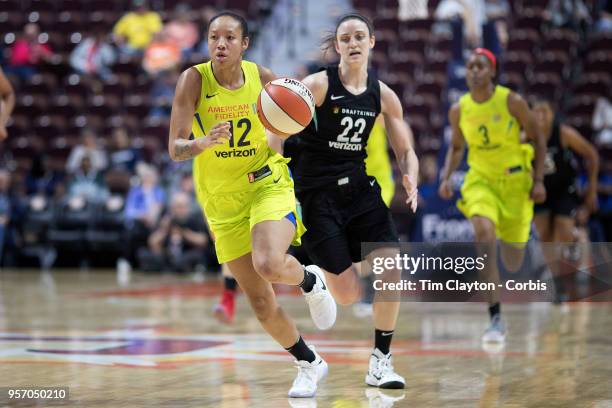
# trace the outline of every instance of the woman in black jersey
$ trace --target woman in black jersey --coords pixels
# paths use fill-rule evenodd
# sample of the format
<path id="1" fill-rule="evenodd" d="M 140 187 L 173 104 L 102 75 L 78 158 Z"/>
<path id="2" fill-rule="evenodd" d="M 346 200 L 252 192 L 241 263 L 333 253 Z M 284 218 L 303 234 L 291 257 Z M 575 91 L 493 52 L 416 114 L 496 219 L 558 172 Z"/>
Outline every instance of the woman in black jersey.
<path id="1" fill-rule="evenodd" d="M 351 265 L 374 256 L 394 256 L 397 252 L 398 237 L 388 209 L 381 197 L 380 188 L 374 178 L 366 175 L 364 160 L 367 140 L 377 116 L 382 113 L 391 144 L 397 158 L 407 196 L 406 202 L 415 212 L 417 204 L 417 186 L 418 161 L 411 144 L 411 131 L 403 119 L 402 107 L 398 96 L 368 69 L 368 56 L 375 43 L 372 24 L 364 17 L 356 13 L 341 17 L 331 40 L 340 57 L 339 65 L 329 67 L 325 70 L 306 77 L 303 81 L 314 93 L 316 105 L 316 119 L 299 135 L 300 145 L 299 159 L 294 172 L 297 197 L 302 206 L 303 220 L 309 231 L 302 237 L 308 254 L 326 272 L 327 284 L 338 303 L 348 305 L 360 299 L 360 280 Z M 375 346 L 366 378 L 367 384 L 384 388 L 404 388 L 404 379 L 393 371 L 389 349 L 399 310 L 399 301 L 374 303 Z M 390 242 L 389 248 L 378 249 L 370 254 L 361 254 L 361 242 Z M 385 271 L 389 280 L 398 280 L 400 275 L 399 270 Z"/>
<path id="2" fill-rule="evenodd" d="M 544 170 L 544 182 L 547 193 L 546 201 L 535 205 L 535 225 L 543 243 L 556 243 L 560 245 L 544 245 L 543 254 L 554 276 L 556 291 L 556 302 L 562 302 L 565 297 L 563 281 L 560 275 L 558 260 L 561 256 L 562 243 L 573 242 L 577 212 L 587 215 L 595 211 L 597 206 L 597 181 L 599 161 L 596 149 L 573 128 L 560 123 L 554 113 L 550 102 L 543 98 L 534 99 L 534 111 L 542 133 L 547 137 L 547 146 Z M 580 205 L 577 193 L 577 173 L 574 152 L 584 160 L 588 176 L 588 184 L 582 206 Z"/>

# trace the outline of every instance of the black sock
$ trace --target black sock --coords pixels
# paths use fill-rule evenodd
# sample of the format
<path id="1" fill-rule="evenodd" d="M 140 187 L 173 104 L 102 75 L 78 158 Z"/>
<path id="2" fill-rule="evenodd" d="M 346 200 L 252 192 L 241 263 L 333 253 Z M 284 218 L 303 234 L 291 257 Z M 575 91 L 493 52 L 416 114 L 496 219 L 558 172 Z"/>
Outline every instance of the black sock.
<path id="1" fill-rule="evenodd" d="M 313 287 L 316 282 L 316 275 L 308 271 L 304 268 L 304 276 L 303 280 L 298 286 L 302 288 L 306 293 L 310 292 L 313 288 Z"/>
<path id="2" fill-rule="evenodd" d="M 489 309 L 490 318 L 493 319 L 495 315 L 499 315 L 501 312 L 501 307 L 499 302 L 489 306 L 488 311 Z"/>
<path id="3" fill-rule="evenodd" d="M 291 354 L 299 361 L 307 361 L 311 363 L 315 361 L 316 357 L 314 353 L 306 344 L 301 336 L 300 336 L 297 342 L 291 347 L 286 349 Z"/>
<path id="4" fill-rule="evenodd" d="M 225 277 L 224 280 L 224 286 L 226 290 L 235 291 L 237 287 L 237 281 L 233 278 L 229 277 Z"/>
<path id="5" fill-rule="evenodd" d="M 375 348 L 379 349 L 384 355 L 388 354 L 390 350 L 390 346 L 392 338 L 394 332 L 393 330 L 387 331 L 375 329 Z"/>

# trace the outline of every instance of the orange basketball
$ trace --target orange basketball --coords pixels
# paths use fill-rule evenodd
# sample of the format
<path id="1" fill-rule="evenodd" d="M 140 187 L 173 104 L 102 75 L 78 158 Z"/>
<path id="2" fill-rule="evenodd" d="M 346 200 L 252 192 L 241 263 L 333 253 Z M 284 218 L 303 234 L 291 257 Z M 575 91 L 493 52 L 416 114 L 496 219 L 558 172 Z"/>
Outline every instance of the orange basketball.
<path id="1" fill-rule="evenodd" d="M 301 82 L 297 80 L 289 78 L 280 78 L 266 84 L 260 93 L 257 104 L 257 113 L 262 124 L 270 131 L 280 136 L 285 137 L 298 133 L 304 129 L 309 124 L 313 117 L 315 107 L 314 98 L 309 89 Z"/>

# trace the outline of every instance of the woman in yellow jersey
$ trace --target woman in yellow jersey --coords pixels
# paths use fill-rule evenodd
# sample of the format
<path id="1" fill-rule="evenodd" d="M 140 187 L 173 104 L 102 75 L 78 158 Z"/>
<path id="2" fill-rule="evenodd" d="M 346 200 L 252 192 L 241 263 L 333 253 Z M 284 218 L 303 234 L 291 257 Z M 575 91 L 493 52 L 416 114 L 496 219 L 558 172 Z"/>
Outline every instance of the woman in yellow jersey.
<path id="1" fill-rule="evenodd" d="M 336 316 L 336 305 L 325 285 L 323 274 L 314 264 L 304 268 L 296 259 L 286 253 L 291 242 L 299 239 L 304 229 L 296 213 L 296 201 L 291 177 L 284 158 L 269 147 L 265 131 L 256 114 L 256 103 L 263 84 L 275 78 L 270 70 L 241 59 L 249 43 L 247 22 L 240 15 L 224 11 L 212 18 L 208 25 L 208 44 L 211 61 L 191 67 L 182 73 L 178 82 L 172 109 L 168 150 L 171 158 L 177 161 L 193 159 L 194 181 L 199 202 L 203 209 L 215 239 L 217 255 L 220 263 L 226 263 L 246 295 L 256 316 L 266 331 L 297 359 L 298 374 L 289 392 L 289 397 L 311 397 L 316 393 L 317 383 L 327 374 L 327 365 L 321 357 L 305 344 L 294 323 L 277 304 L 271 283 L 279 283 L 300 286 L 308 303 L 314 323 L 323 330 L 332 326 Z"/>
<path id="2" fill-rule="evenodd" d="M 524 99 L 519 95 L 502 86 L 495 85 L 496 58 L 489 50 L 477 48 L 467 62 L 466 82 L 470 91 L 449 109 L 449 119 L 452 130 L 452 137 L 441 176 L 439 195 L 445 199 L 452 199 L 453 191 L 449 178 L 461 162 L 467 141 L 469 170 L 462 186 L 458 207 L 473 225 L 476 242 L 486 244 L 488 258 L 492 260 L 483 271 L 483 279 L 498 284 L 500 279 L 495 257 L 495 243 L 498 237 L 502 242 L 513 244 L 502 246 L 502 258 L 509 269 L 517 269 L 522 262 L 524 244 L 528 240 L 533 213 L 533 203 L 544 201 L 546 193 L 543 182 L 543 167 L 545 151 L 545 140 L 537 129 L 534 117 Z M 497 291 L 491 291 L 487 294 L 491 324 L 483 335 L 483 341 L 501 343 L 505 340 L 506 327 L 500 313 L 499 295 Z M 532 172 L 533 146 L 520 143 L 520 127 L 525 130 L 527 138 L 535 143 L 535 165 Z"/>

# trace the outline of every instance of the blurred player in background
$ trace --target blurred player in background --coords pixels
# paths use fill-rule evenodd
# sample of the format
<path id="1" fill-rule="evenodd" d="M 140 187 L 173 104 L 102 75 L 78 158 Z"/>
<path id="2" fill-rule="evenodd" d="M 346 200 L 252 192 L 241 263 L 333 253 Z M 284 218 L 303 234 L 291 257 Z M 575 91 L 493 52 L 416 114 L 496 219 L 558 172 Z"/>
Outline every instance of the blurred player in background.
<path id="1" fill-rule="evenodd" d="M 8 135 L 7 132 L 6 126 L 13 110 L 15 105 L 15 95 L 12 87 L 1 68 L 0 69 L 0 142 L 6 139 Z"/>
<path id="2" fill-rule="evenodd" d="M 509 270 L 516 270 L 521 266 L 524 254 L 524 244 L 528 241 L 533 215 L 533 203 L 543 202 L 546 197 L 543 172 L 545 141 L 536 124 L 535 118 L 527 103 L 521 96 L 502 86 L 495 84 L 497 64 L 495 57 L 489 50 L 477 48 L 470 57 L 467 63 L 466 81 L 469 89 L 449 110 L 449 119 L 452 130 L 452 137 L 441 176 L 439 194 L 444 200 L 454 197 L 450 177 L 462 161 L 467 143 L 469 170 L 466 174 L 457 206 L 472 223 L 477 243 L 485 244 L 489 261 L 481 272 L 483 280 L 499 284 L 500 278 L 496 260 L 496 241 L 499 237 L 503 244 L 501 253 L 504 264 Z M 506 326 L 502 318 L 498 291 L 488 291 L 487 296 L 491 321 L 483 336 L 483 342 L 501 343 L 505 342 Z M 527 138 L 535 144 L 535 164 L 532 172 L 533 146 L 520 141 L 521 127 L 526 132 Z"/>
<path id="3" fill-rule="evenodd" d="M 554 112 L 549 100 L 537 96 L 533 102 L 533 109 L 541 132 L 545 137 L 547 142 L 544 169 L 544 182 L 546 190 L 546 201 L 535 206 L 535 225 L 543 243 L 556 243 L 556 245 L 543 245 L 543 253 L 554 278 L 555 286 L 555 303 L 561 303 L 567 299 L 567 295 L 560 263 L 564 248 L 575 240 L 576 218 L 586 221 L 586 217 L 597 210 L 597 180 L 599 168 L 599 158 L 595 147 L 585 139 L 572 127 L 562 124 Z M 582 158 L 586 167 L 588 182 L 582 205 L 580 206 L 577 189 L 577 165 L 574 153 Z"/>
<path id="4" fill-rule="evenodd" d="M 306 345 L 293 322 L 278 305 L 271 283 L 282 283 L 301 287 L 316 325 L 323 330 L 335 323 L 336 306 L 317 267 L 304 267 L 293 257 L 286 253 L 289 245 L 299 239 L 304 230 L 297 213 L 292 181 L 284 158 L 269 147 L 265 130 L 254 109 L 263 84 L 276 78 L 271 71 L 241 59 L 249 44 L 248 26 L 244 18 L 231 12 L 223 12 L 213 17 L 208 25 L 208 44 L 211 61 L 190 68 L 183 72 L 178 82 L 171 116 L 169 146 L 170 157 L 176 161 L 193 159 L 194 181 L 199 202 L 203 209 L 214 237 L 218 261 L 227 265 L 247 296 L 254 312 L 264 329 L 297 360 L 298 374 L 289 392 L 289 397 L 311 397 L 315 395 L 318 383 L 327 373 L 327 364 L 314 350 Z"/>

